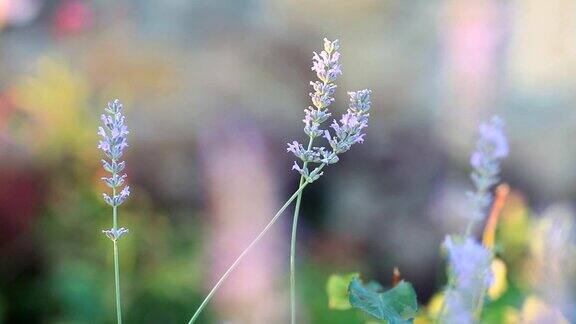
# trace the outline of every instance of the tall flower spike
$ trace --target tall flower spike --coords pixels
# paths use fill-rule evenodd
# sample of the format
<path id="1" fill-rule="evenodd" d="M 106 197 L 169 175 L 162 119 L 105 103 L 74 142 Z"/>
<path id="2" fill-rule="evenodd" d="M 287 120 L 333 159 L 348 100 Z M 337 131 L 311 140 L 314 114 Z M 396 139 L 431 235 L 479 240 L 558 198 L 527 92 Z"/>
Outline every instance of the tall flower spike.
<path id="1" fill-rule="evenodd" d="M 99 129 L 98 133 L 102 138 L 99 142 L 98 148 L 101 149 L 109 160 L 102 159 L 102 164 L 104 169 L 112 175 L 108 177 L 101 178 L 113 191 L 112 197 L 103 192 L 104 201 L 113 207 L 121 205 L 128 197 L 130 193 L 129 186 L 122 187 L 126 178 L 126 174 L 121 172 L 125 169 L 125 162 L 120 160 L 124 153 L 124 150 L 128 147 L 127 138 L 129 131 L 124 122 L 125 118 L 122 112 L 123 107 L 119 100 L 115 99 L 114 101 L 110 102 L 105 110 L 107 114 L 101 114 L 102 125 Z"/>
<path id="2" fill-rule="evenodd" d="M 480 125 L 479 132 L 480 136 L 476 144 L 475 150 L 471 156 L 470 163 L 473 169 L 471 175 L 476 191 L 468 193 L 472 202 L 471 222 L 482 220 L 485 216 L 486 210 L 490 204 L 492 199 L 490 188 L 499 182 L 500 164 L 502 160 L 508 155 L 509 151 L 508 143 L 504 130 L 504 121 L 495 115 L 488 123 L 484 123 Z"/>
<path id="3" fill-rule="evenodd" d="M 339 40 L 331 41 L 325 38 L 324 41 L 324 50 L 319 53 L 314 52 L 312 70 L 315 71 L 319 80 L 309 82 L 314 91 L 309 94 L 313 105 L 305 109 L 305 116 L 303 120 L 305 126 L 304 130 L 306 134 L 313 138 L 320 136 L 322 132 L 319 128 L 321 124 L 327 120 L 331 115 L 326 109 L 334 100 L 333 96 L 336 88 L 335 80 L 342 74 L 341 67 L 339 62 L 340 54 L 338 51 L 339 47 Z"/>
<path id="4" fill-rule="evenodd" d="M 334 82 L 342 73 L 339 61 L 340 56 L 338 40 L 330 41 L 324 38 L 324 49 L 319 53 L 314 52 L 311 70 L 315 71 L 318 80 L 309 82 L 313 90 L 310 94 L 312 105 L 305 109 L 304 124 L 304 131 L 309 137 L 311 142 L 316 138 L 322 136 L 326 130 L 321 129 L 321 124 L 325 122 L 332 114 L 326 109 L 334 101 L 333 97 L 337 86 Z M 324 147 L 306 147 L 298 142 L 288 143 L 287 151 L 292 153 L 303 162 L 303 167 L 292 168 L 297 171 L 310 181 L 317 179 L 323 173 L 319 172 L 309 172 L 307 168 L 307 163 L 323 163 L 330 164 L 338 162 L 338 157 L 332 152 L 326 151 Z"/>

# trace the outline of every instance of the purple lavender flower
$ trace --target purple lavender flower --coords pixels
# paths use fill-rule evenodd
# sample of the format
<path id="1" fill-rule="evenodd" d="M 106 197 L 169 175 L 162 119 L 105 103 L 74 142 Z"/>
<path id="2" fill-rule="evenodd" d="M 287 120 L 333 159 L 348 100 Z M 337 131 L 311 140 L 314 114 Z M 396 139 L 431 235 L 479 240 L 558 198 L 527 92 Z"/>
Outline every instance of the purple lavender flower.
<path id="1" fill-rule="evenodd" d="M 113 207 L 113 228 L 101 231 L 115 242 L 129 232 L 126 228 L 117 228 L 117 213 L 116 208 L 122 204 L 130 196 L 130 189 L 128 185 L 124 186 L 126 174 L 122 173 L 125 168 L 125 162 L 120 160 L 124 154 L 124 150 L 128 147 L 127 138 L 129 131 L 124 122 L 126 117 L 122 114 L 123 106 L 117 98 L 113 101 L 109 102 L 105 110 L 107 114 L 103 114 L 101 118 L 103 126 L 99 127 L 98 133 L 102 138 L 99 142 L 98 146 L 104 153 L 109 160 L 103 159 L 101 161 L 104 169 L 112 175 L 108 177 L 101 178 L 112 190 L 112 195 L 105 193 L 102 194 L 105 202 Z"/>
<path id="2" fill-rule="evenodd" d="M 484 218 L 486 210 L 490 204 L 492 199 L 492 195 L 489 191 L 492 186 L 499 182 L 500 164 L 502 160 L 508 155 L 509 149 L 507 139 L 503 129 L 504 125 L 504 121 L 495 115 L 488 123 L 481 124 L 479 129 L 480 137 L 476 144 L 476 150 L 471 154 L 470 163 L 473 169 L 471 177 L 477 191 L 468 193 L 471 198 L 473 209 L 471 215 L 472 222 L 478 221 Z"/>
<path id="3" fill-rule="evenodd" d="M 335 81 L 336 78 L 342 74 L 341 67 L 339 61 L 340 53 L 336 51 L 339 49 L 339 42 L 340 41 L 336 40 L 332 42 L 325 38 L 324 39 L 324 50 L 319 54 L 314 51 L 313 59 L 313 63 L 312 70 L 315 71 L 319 79 L 326 85 L 330 84 L 331 82 Z"/>
<path id="4" fill-rule="evenodd" d="M 287 151 L 292 153 L 303 162 L 302 168 L 295 162 L 293 169 L 297 171 L 308 180 L 312 180 L 312 173 L 318 177 L 323 173 L 308 170 L 307 163 L 328 164 L 333 164 L 339 161 L 338 155 L 347 151 L 356 143 L 362 143 L 365 135 L 362 131 L 368 124 L 371 90 L 363 90 L 356 92 L 349 92 L 350 104 L 348 111 L 341 117 L 340 122 L 334 121 L 331 126 L 335 134 L 333 138 L 328 130 L 319 128 L 331 115 L 326 108 L 334 101 L 333 95 L 337 86 L 334 82 L 342 73 L 339 61 L 340 55 L 338 51 L 339 47 L 339 40 L 331 41 L 324 39 L 324 50 L 319 54 L 314 52 L 312 69 L 316 74 L 319 80 L 310 82 L 314 92 L 310 93 L 311 100 L 313 105 L 305 109 L 305 116 L 303 120 L 305 125 L 304 130 L 310 139 L 310 145 L 306 147 L 296 141 L 287 144 Z M 328 141 L 332 150 L 328 150 L 324 147 L 313 147 L 312 143 L 314 139 L 321 136 L 325 137 Z"/>
<path id="5" fill-rule="evenodd" d="M 109 160 L 102 160 L 103 167 L 107 172 L 111 173 L 111 177 L 103 177 L 102 179 L 113 191 L 112 197 L 103 192 L 104 200 L 110 205 L 114 207 L 121 205 L 128 197 L 130 193 L 129 186 L 125 186 L 118 194 L 117 192 L 124 184 L 127 175 L 122 173 L 125 167 L 125 162 L 118 160 L 123 156 L 124 150 L 128 147 L 127 138 L 129 131 L 124 122 L 126 117 L 122 114 L 123 106 L 117 98 L 114 101 L 110 102 L 105 110 L 109 114 L 103 114 L 101 118 L 103 126 L 99 127 L 98 133 L 102 138 L 99 142 L 98 146 L 105 154 Z"/>
<path id="6" fill-rule="evenodd" d="M 287 148 L 287 152 L 291 152 L 297 157 L 301 159 L 302 161 L 307 162 L 318 162 L 319 160 L 319 152 L 315 152 L 314 150 L 309 150 L 304 148 L 302 144 L 301 144 L 296 141 L 291 142 L 293 143 L 287 143 L 288 147 Z"/>
<path id="7" fill-rule="evenodd" d="M 341 67 L 339 61 L 340 53 L 338 52 L 339 44 L 338 39 L 332 42 L 325 38 L 324 41 L 324 49 L 319 55 L 314 51 L 312 70 L 315 71 L 319 81 L 311 81 L 310 84 L 315 92 L 309 93 L 313 105 L 305 109 L 305 117 L 303 121 L 305 124 L 304 132 L 313 138 L 320 136 L 322 132 L 319 128 L 321 124 L 327 120 L 331 115 L 326 109 L 334 100 L 333 96 L 337 86 L 334 82 L 338 76 L 342 75 Z"/>
<path id="8" fill-rule="evenodd" d="M 333 150 L 338 154 L 348 151 L 354 143 L 363 143 L 365 134 L 361 131 L 368 126 L 369 111 L 371 104 L 370 96 L 371 94 L 371 90 L 361 90 L 356 92 L 349 92 L 350 100 L 349 108 L 345 114 L 340 118 L 340 123 L 333 121 L 331 126 L 337 136 L 333 137 L 331 136 L 329 131 L 325 130 L 325 137 L 329 142 Z"/>

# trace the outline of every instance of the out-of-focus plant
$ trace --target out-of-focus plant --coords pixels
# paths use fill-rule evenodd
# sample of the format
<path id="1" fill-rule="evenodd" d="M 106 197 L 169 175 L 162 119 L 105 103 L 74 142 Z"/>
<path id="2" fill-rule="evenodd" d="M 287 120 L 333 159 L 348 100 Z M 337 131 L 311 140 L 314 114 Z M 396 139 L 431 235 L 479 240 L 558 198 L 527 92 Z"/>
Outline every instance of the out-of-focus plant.
<path id="1" fill-rule="evenodd" d="M 291 252 L 291 320 L 293 324 L 296 320 L 295 301 L 294 257 L 298 211 L 302 192 L 308 185 L 322 176 L 324 167 L 339 161 L 339 155 L 349 150 L 354 144 L 364 142 L 364 130 L 368 125 L 369 112 L 371 104 L 371 90 L 362 90 L 348 93 L 350 99 L 349 108 L 339 121 L 334 120 L 331 126 L 335 134 L 333 136 L 329 130 L 319 127 L 332 115 L 325 108 L 334 101 L 333 95 L 336 87 L 334 81 L 342 73 L 339 62 L 339 40 L 331 41 L 324 39 L 324 49 L 320 54 L 314 53 L 312 70 L 316 72 L 319 81 L 311 82 L 314 92 L 310 94 L 314 107 L 305 108 L 304 129 L 310 140 L 307 148 L 296 141 L 289 143 L 287 151 L 292 153 L 302 161 L 302 166 L 295 162 L 293 168 L 302 175 L 299 187 L 264 228 L 224 273 L 194 313 L 189 323 L 194 323 L 202 311 L 218 289 L 238 265 L 243 258 L 251 249 L 266 233 L 293 201 L 297 200 L 293 225 Z M 319 137 L 324 137 L 330 145 L 330 149 L 323 147 L 312 147 L 313 140 Z M 314 168 L 311 171 L 307 165 L 314 164 Z"/>
<path id="2" fill-rule="evenodd" d="M 530 249 L 530 259 L 526 262 L 524 270 L 524 277 L 532 291 L 546 303 L 549 304 L 550 309 L 564 312 L 567 316 L 576 317 L 576 296 L 574 282 L 576 275 L 576 228 L 574 220 L 574 210 L 568 205 L 558 204 L 550 207 L 543 213 L 542 218 L 537 221 L 531 232 Z"/>
<path id="3" fill-rule="evenodd" d="M 493 259 L 491 265 L 493 280 L 485 295 L 481 318 L 474 318 L 473 322 L 498 323 L 569 323 L 574 317 L 573 311 L 574 299 L 571 292 L 571 280 L 575 274 L 573 263 L 575 249 L 572 216 L 570 209 L 563 206 L 550 208 L 541 219 L 536 220 L 529 217 L 530 213 L 519 193 L 511 192 L 506 184 L 497 186 L 495 200 L 483 236 L 483 245 L 499 256 Z M 437 293 L 430 301 L 424 312 L 415 319 L 418 324 L 430 323 L 439 317 L 445 299 L 445 293 Z M 442 319 L 442 322 L 454 323 L 454 321 Z"/>
<path id="4" fill-rule="evenodd" d="M 107 172 L 111 173 L 111 177 L 106 177 L 102 178 L 105 182 L 112 190 L 112 196 L 103 192 L 103 197 L 106 203 L 112 206 L 113 214 L 113 227 L 102 232 L 113 241 L 114 264 L 116 305 L 117 311 L 117 320 L 119 324 L 122 324 L 122 317 L 120 287 L 120 272 L 118 242 L 122 237 L 128 233 L 128 229 L 118 226 L 118 207 L 127 199 L 130 194 L 129 186 L 123 186 L 127 175 L 123 171 L 125 167 L 125 162 L 120 160 L 123 156 L 124 150 L 128 147 L 127 138 L 129 131 L 124 122 L 125 118 L 122 112 L 123 107 L 119 100 L 117 99 L 108 104 L 105 110 L 107 114 L 103 114 L 101 118 L 103 126 L 99 127 L 98 133 L 102 138 L 99 143 L 98 147 L 103 151 L 109 160 L 102 159 L 102 163 L 103 167 Z"/>
<path id="5" fill-rule="evenodd" d="M 57 161 L 66 155 L 72 154 L 81 158 L 94 157 L 92 150 L 86 147 L 86 143 L 94 140 L 94 133 L 89 131 L 90 125 L 94 125 L 88 112 L 88 105 L 90 94 L 90 87 L 86 79 L 63 61 L 43 56 L 38 62 L 35 75 L 21 78 L 9 90 L 9 95 L 14 103 L 23 113 L 16 135 L 25 146 L 31 148 L 33 153 L 51 161 Z"/>

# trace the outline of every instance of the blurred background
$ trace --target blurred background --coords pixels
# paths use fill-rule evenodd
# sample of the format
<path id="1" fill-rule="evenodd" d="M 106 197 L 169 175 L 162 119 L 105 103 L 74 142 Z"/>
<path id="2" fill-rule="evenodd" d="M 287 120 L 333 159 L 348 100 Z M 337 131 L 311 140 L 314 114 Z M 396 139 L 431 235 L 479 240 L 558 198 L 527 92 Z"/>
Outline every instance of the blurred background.
<path id="1" fill-rule="evenodd" d="M 347 90 L 373 88 L 373 110 L 365 144 L 355 147 L 305 192 L 297 252 L 299 313 L 301 323 L 364 323 L 367 318 L 355 312 L 329 310 L 325 285 L 329 274 L 357 271 L 388 286 L 394 265 L 416 288 L 422 306 L 444 285 L 444 267 L 439 245 L 447 233 L 462 232 L 463 218 L 469 207 L 465 192 L 470 189 L 468 157 L 473 148 L 478 124 L 495 113 L 506 120 L 512 155 L 503 164 L 503 178 L 512 188 L 499 233 L 500 254 L 508 266 L 508 289 L 486 312 L 489 322 L 503 322 L 505 310 L 521 310 L 527 299 L 536 298 L 575 322 L 574 204 L 576 181 L 576 2 L 568 0 L 441 0 L 429 1 L 371 0 L 342 1 L 258 0 L 176 0 L 156 1 L 0 0 L 0 323 L 114 323 L 112 243 L 100 232 L 111 225 L 111 211 L 100 197 L 104 190 L 96 130 L 107 100 L 118 97 L 123 101 L 130 130 L 127 169 L 133 196 L 120 208 L 120 223 L 131 231 L 120 243 L 124 310 L 126 323 L 186 323 L 212 284 L 297 187 L 299 175 L 290 170 L 294 157 L 286 153 L 286 142 L 305 139 L 301 119 L 309 101 L 312 51 L 321 51 L 322 38 L 340 39 L 343 69 L 332 109 L 336 116 L 347 108 Z M 288 315 L 288 262 L 291 215 L 289 211 L 225 284 L 199 322 L 204 323 L 285 323 Z"/>

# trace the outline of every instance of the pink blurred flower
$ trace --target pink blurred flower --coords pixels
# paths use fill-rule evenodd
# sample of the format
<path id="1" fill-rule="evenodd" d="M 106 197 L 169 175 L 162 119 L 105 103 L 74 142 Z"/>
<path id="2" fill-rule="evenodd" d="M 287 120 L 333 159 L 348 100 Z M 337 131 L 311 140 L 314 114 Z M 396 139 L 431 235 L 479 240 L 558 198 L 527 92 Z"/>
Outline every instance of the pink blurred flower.
<path id="1" fill-rule="evenodd" d="M 57 36 L 65 36 L 74 35 L 83 32 L 92 25 L 93 19 L 93 12 L 91 7 L 85 1 L 77 0 L 63 0 L 57 8 L 53 21 L 55 32 Z"/>

